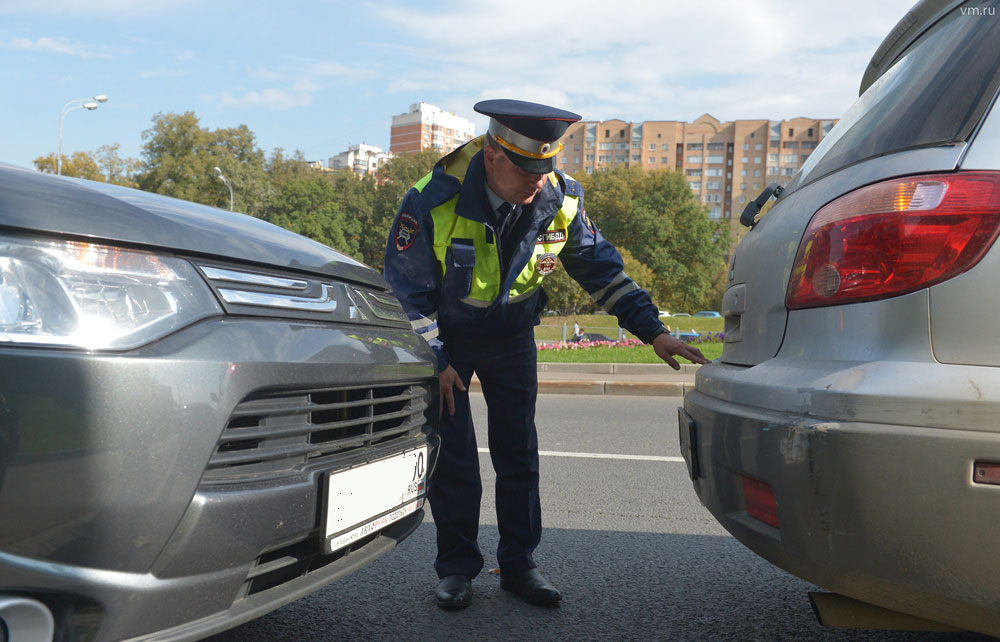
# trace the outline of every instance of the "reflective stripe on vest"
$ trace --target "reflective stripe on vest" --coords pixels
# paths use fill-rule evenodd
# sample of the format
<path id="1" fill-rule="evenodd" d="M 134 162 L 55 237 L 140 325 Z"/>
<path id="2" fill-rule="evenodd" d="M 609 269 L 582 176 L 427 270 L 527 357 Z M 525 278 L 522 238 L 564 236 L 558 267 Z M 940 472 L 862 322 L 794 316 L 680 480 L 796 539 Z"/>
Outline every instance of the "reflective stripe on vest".
<path id="1" fill-rule="evenodd" d="M 434 226 L 433 250 L 440 266 L 442 278 L 451 269 L 471 269 L 471 283 L 468 294 L 461 302 L 475 307 L 487 308 L 498 298 L 502 278 L 498 244 L 487 242 L 487 228 L 485 224 L 459 216 L 454 212 L 459 194 L 455 194 L 452 198 L 431 210 Z M 538 271 L 540 267 L 550 273 L 549 265 L 538 266 L 539 259 L 546 254 L 557 256 L 565 245 L 570 225 L 576 216 L 579 202 L 578 197 L 564 196 L 562 204 L 549 225 L 537 238 L 532 255 L 508 291 L 508 301 L 513 302 L 527 298 L 539 287 L 545 275 Z M 462 182 L 472 157 L 483 147 L 484 137 L 480 137 L 467 144 L 459 154 L 448 159 L 445 171 Z M 429 173 L 414 186 L 421 192 L 431 178 Z M 554 172 L 547 175 L 554 186 L 558 186 L 558 179 Z"/>

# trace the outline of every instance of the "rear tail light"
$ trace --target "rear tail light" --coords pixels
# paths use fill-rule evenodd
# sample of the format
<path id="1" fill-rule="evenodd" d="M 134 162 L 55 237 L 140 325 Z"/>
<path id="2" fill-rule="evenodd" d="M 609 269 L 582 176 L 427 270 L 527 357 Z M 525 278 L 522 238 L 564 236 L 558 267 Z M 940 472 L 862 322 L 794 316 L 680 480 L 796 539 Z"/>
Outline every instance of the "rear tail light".
<path id="1" fill-rule="evenodd" d="M 743 476 L 743 483 L 744 496 L 746 509 L 749 516 L 775 528 L 779 528 L 776 503 L 772 487 L 766 483 L 749 477 Z"/>
<path id="2" fill-rule="evenodd" d="M 786 306 L 791 309 L 850 303 L 891 297 L 922 289 L 953 277 L 973 267 L 991 246 L 1000 228 L 1000 172 L 965 172 L 961 173 L 915 176 L 890 180 L 858 189 L 827 204 L 815 214 L 805 232 L 794 263 L 786 297 Z"/>

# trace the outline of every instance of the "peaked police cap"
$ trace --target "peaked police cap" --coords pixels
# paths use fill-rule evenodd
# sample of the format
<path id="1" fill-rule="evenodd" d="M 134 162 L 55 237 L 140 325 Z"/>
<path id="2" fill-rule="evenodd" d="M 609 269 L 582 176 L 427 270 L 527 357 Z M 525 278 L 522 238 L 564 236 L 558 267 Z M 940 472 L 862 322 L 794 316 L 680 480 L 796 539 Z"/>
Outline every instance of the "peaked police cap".
<path id="1" fill-rule="evenodd" d="M 489 132 L 513 163 L 527 172 L 541 174 L 553 171 L 555 157 L 564 147 L 559 141 L 571 124 L 581 120 L 580 115 L 564 110 L 536 103 L 507 99 L 484 100 L 474 105 L 474 110 L 490 117 Z"/>

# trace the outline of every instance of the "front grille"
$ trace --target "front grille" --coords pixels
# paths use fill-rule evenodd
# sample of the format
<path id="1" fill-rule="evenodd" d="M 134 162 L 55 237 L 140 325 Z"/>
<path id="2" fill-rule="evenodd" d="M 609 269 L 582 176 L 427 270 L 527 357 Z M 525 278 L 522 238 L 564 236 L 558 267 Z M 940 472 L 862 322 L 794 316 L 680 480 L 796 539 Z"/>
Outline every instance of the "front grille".
<path id="1" fill-rule="evenodd" d="M 424 425 L 424 412 L 427 408 L 427 388 L 419 383 L 393 383 L 374 385 L 292 390 L 271 390 L 258 392 L 241 401 L 235 408 L 202 477 L 205 482 L 234 482 L 275 478 L 300 470 L 305 466 L 328 458 L 414 435 Z"/>

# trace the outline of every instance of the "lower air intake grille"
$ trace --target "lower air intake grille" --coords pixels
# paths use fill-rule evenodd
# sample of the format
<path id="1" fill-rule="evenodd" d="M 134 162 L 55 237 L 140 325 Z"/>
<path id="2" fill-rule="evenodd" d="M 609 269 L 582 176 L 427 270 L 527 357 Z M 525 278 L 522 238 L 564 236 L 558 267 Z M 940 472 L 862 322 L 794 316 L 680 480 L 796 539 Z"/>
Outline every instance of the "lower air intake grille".
<path id="1" fill-rule="evenodd" d="M 279 477 L 295 472 L 311 462 L 413 435 L 423 427 L 426 404 L 426 387 L 417 383 L 395 383 L 374 385 L 300 390 L 274 390 L 258 392 L 245 399 L 236 406 L 209 462 L 203 480 L 207 482 L 235 482 Z"/>

